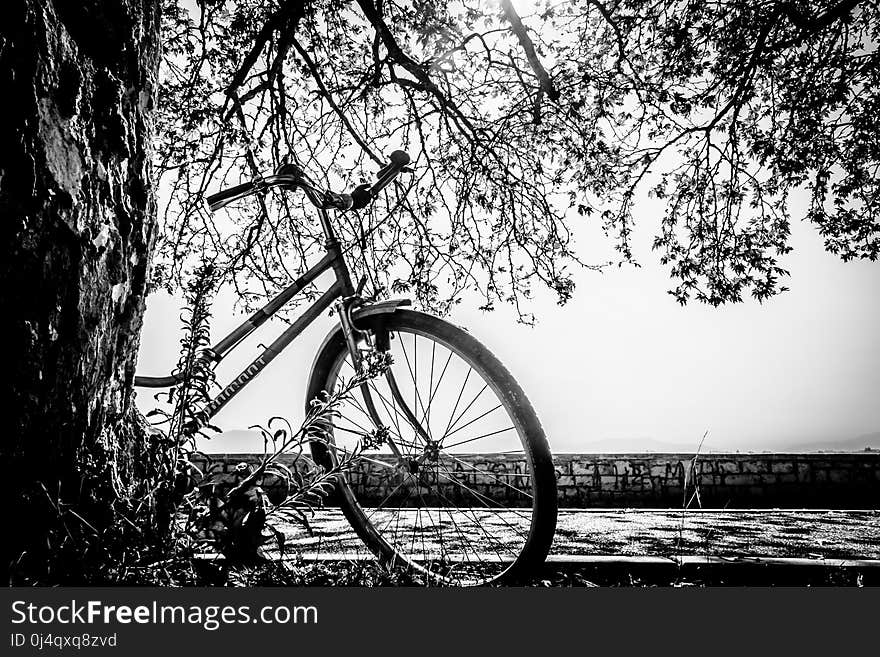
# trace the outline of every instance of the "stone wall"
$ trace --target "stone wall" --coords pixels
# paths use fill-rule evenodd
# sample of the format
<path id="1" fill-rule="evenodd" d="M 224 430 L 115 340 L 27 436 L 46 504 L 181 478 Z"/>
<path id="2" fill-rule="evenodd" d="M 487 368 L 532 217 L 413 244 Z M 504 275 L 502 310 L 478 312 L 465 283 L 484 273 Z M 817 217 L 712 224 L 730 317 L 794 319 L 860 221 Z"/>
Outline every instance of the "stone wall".
<path id="1" fill-rule="evenodd" d="M 560 506 L 574 508 L 612 507 L 680 508 L 688 501 L 691 507 L 716 508 L 880 508 L 880 452 L 853 453 L 737 453 L 700 455 L 696 460 L 693 454 L 561 454 L 554 457 Z M 527 505 L 529 500 L 513 489 L 527 486 L 525 463 L 519 458 L 509 455 L 467 456 L 440 465 L 450 476 L 425 474 L 419 486 L 402 475 L 388 477 L 388 468 L 367 461 L 351 476 L 358 495 L 376 502 L 384 500 L 393 489 L 403 483 L 394 495 L 394 504 L 441 504 L 474 502 L 483 495 L 511 506 Z M 216 454 L 200 465 L 214 471 L 230 472 L 239 463 L 258 463 L 258 454 Z M 278 493 L 276 480 L 269 479 L 264 483 L 271 493 Z"/>
<path id="2" fill-rule="evenodd" d="M 681 507 L 687 502 L 705 508 L 880 508 L 880 452 L 824 454 L 742 453 L 701 455 L 695 459 L 693 454 L 562 454 L 555 459 L 560 506 L 581 507 Z"/>

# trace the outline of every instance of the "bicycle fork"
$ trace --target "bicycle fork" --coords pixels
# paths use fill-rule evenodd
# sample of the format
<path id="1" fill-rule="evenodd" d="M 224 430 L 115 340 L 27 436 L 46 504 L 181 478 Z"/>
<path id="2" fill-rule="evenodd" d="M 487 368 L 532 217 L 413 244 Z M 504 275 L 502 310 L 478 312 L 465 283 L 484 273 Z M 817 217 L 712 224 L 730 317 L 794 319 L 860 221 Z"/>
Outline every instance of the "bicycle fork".
<path id="1" fill-rule="evenodd" d="M 364 333 L 354 326 L 350 313 L 361 301 L 358 296 L 337 300 L 336 305 L 347 347 L 352 358 L 355 371 L 359 373 L 363 372 L 363 356 L 357 344 L 357 333 Z M 405 401 L 390 367 L 385 370 L 385 377 L 389 385 L 394 402 L 399 406 L 404 416 L 428 448 L 435 445 L 425 428 Z M 428 456 L 430 452 L 427 448 L 418 458 L 413 459 L 405 455 L 390 434 L 387 439 L 388 446 L 401 466 L 405 466 L 409 471 L 414 472 Z M 369 382 L 365 382 L 360 386 L 366 408 L 376 428 L 385 426 L 380 417 L 371 392 Z M 371 348 L 378 349 L 381 345 L 371 344 Z"/>

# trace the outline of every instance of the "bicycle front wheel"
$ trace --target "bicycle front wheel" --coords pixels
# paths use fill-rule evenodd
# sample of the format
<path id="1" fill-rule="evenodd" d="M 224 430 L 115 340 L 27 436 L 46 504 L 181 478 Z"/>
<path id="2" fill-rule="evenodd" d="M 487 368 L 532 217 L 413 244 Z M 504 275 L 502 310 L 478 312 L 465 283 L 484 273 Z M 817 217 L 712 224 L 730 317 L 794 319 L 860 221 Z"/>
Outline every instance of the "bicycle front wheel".
<path id="1" fill-rule="evenodd" d="M 355 467 L 338 476 L 339 505 L 356 532 L 381 561 L 406 567 L 430 583 L 453 585 L 480 585 L 522 578 L 544 561 L 553 538 L 557 509 L 555 475 L 549 447 L 539 420 L 522 390 L 504 366 L 469 333 L 433 316 L 400 309 L 393 313 L 360 319 L 359 349 L 390 353 L 392 362 L 386 373 L 349 392 L 327 426 L 328 443 L 312 445 L 316 460 L 328 467 L 350 455 L 359 443 L 364 448 Z M 340 331 L 325 346 L 314 366 L 307 399 L 312 399 L 323 391 L 333 393 L 356 373 Z M 388 440 L 374 444 L 377 427 Z"/>

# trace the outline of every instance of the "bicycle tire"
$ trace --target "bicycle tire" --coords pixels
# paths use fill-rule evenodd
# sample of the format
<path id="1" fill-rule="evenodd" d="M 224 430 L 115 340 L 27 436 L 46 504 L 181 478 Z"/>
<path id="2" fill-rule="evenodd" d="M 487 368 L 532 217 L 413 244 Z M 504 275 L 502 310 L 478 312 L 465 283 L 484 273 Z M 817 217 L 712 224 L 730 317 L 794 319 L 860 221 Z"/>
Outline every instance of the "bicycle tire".
<path id="1" fill-rule="evenodd" d="M 360 475 L 350 472 L 338 475 L 336 501 L 359 537 L 382 563 L 401 565 L 418 574 L 428 583 L 452 585 L 496 584 L 516 582 L 527 576 L 543 563 L 552 543 L 557 514 L 556 481 L 550 448 L 540 422 L 524 392 L 501 362 L 468 332 L 434 316 L 410 310 L 399 311 L 358 319 L 358 326 L 380 342 L 385 338 L 389 349 L 397 338 L 409 366 L 406 344 L 411 334 L 413 350 L 417 349 L 419 337 L 431 342 L 431 376 L 427 391 L 433 390 L 421 421 L 430 428 L 435 419 L 431 417 L 431 407 L 454 355 L 485 381 L 478 398 L 488 385 L 513 423 L 523 453 L 514 455 L 526 463 L 528 484 L 522 484 L 521 497 L 512 493 L 519 476 L 479 470 L 479 457 L 455 452 L 452 443 L 445 452 L 442 441 L 461 429 L 447 426 L 435 461 L 426 460 L 418 479 L 407 482 L 407 488 L 417 488 L 422 504 L 412 507 L 399 501 L 393 541 L 387 520 L 384 534 L 373 517 L 378 513 L 388 515 L 390 509 L 365 505 L 365 486 L 355 479 Z M 337 330 L 325 342 L 314 363 L 307 392 L 307 405 L 323 391 L 333 391 L 345 366 L 350 367 L 350 356 L 341 330 Z M 450 545 L 462 544 L 468 533 L 460 528 L 473 517 L 485 535 L 477 537 L 484 547 L 488 544 L 496 553 L 490 560 L 475 563 L 480 554 L 472 544 L 473 558 L 469 557 L 466 547 L 461 548 L 466 561 L 450 555 Z M 315 461 L 327 468 L 338 462 L 344 421 L 340 418 L 327 428 L 331 444 L 313 443 L 312 450 Z M 416 532 L 413 514 L 422 528 L 421 537 L 425 550 L 421 559 L 403 550 L 397 536 L 401 516 L 413 524 L 413 544 Z M 524 531 L 526 514 L 499 503 L 499 509 L 487 502 L 491 490 L 515 498 L 513 504 L 526 503 L 531 505 L 527 535 Z M 438 344 L 449 352 L 443 372 L 434 389 L 434 362 Z M 426 530 L 423 512 L 433 526 L 435 536 L 427 531 L 435 553 L 439 539 L 440 558 L 429 557 L 424 541 Z M 471 504 L 469 517 L 462 507 L 446 506 L 452 496 Z M 476 477 L 487 475 L 498 482 L 468 485 L 470 474 Z M 499 538 L 503 530 L 514 537 L 517 547 Z M 418 414 L 419 380 L 417 375 L 412 377 L 416 392 L 415 407 Z M 480 517 L 495 524 L 491 534 L 482 526 Z M 413 455 L 419 446 L 417 431 L 410 445 Z M 425 495 L 436 504 L 436 524 Z M 457 462 L 458 475 L 444 468 Z M 453 478 L 461 489 L 456 497 Z M 414 365 L 418 367 L 418 353 L 413 353 Z M 429 448 L 423 445 L 424 451 L 418 455 L 424 458 Z M 451 537 L 444 546 L 443 532 Z M 460 462 L 473 469 L 474 473 L 461 467 Z M 423 479 L 430 482 L 433 474 L 434 490 Z M 499 552 L 499 546 L 508 550 L 510 554 Z M 468 373 L 459 399 L 468 383 Z M 404 430 L 398 427 L 401 443 Z M 402 480 L 408 473 L 397 472 Z M 444 527 L 443 509 L 448 517 Z M 458 535 L 452 534 L 451 523 Z M 454 443 L 459 446 L 470 440 Z"/>

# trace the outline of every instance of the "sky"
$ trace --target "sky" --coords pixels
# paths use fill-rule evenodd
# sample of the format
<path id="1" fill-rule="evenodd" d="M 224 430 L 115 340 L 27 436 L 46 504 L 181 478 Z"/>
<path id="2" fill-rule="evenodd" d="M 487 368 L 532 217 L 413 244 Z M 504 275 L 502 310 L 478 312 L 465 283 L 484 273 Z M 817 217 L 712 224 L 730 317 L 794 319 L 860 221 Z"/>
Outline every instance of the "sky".
<path id="1" fill-rule="evenodd" d="M 673 285 L 649 245 L 662 212 L 657 200 L 642 200 L 638 209 L 635 250 L 642 267 L 611 267 L 602 273 L 578 270 L 574 298 L 561 308 L 550 294 L 539 296 L 530 308 L 538 317 L 536 327 L 517 324 L 509 307 L 486 313 L 477 309 L 478 301 L 465 298 L 448 320 L 465 327 L 493 351 L 518 380 L 537 411 L 554 452 L 696 451 L 706 433 L 703 451 L 738 451 L 848 449 L 880 444 L 880 263 L 844 262 L 824 251 L 821 238 L 812 226 L 799 221 L 808 199 L 795 196 L 791 203 L 793 252 L 781 260 L 791 273 L 789 291 L 762 304 L 752 301 L 716 308 L 694 303 L 681 308 L 666 291 Z M 242 429 L 281 415 L 297 427 L 302 418 L 306 382 L 315 351 L 334 322 L 325 314 L 217 415 L 214 422 L 227 433 L 201 446 L 208 452 L 261 451 L 262 441 Z M 167 375 L 177 360 L 182 299 L 159 293 L 149 296 L 138 367 L 140 375 Z M 236 376 L 285 326 L 273 319 L 264 325 L 218 366 L 218 379 L 224 384 Z M 610 241 L 586 220 L 572 215 L 578 254 L 591 263 L 606 258 Z M 215 302 L 212 334 L 216 342 L 247 316 L 234 308 L 234 297 L 222 291 Z M 150 390 L 141 389 L 137 403 L 143 412 L 155 407 Z"/>

